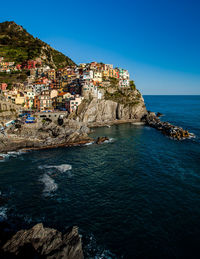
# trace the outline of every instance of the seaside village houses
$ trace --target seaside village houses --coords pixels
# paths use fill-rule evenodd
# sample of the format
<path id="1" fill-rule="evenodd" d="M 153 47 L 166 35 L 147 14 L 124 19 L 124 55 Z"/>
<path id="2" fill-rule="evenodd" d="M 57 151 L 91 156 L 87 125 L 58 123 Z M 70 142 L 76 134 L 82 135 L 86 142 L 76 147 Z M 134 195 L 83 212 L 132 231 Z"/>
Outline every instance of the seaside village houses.
<path id="1" fill-rule="evenodd" d="M 2 82 L 0 85 L 0 90 L 3 95 L 14 103 L 22 106 L 26 110 L 41 112 L 46 111 L 66 111 L 70 113 L 74 112 L 84 99 L 96 98 L 101 99 L 104 93 L 102 89 L 109 85 L 109 80 L 112 80 L 117 83 L 119 88 L 125 88 L 129 87 L 129 73 L 127 70 L 120 68 L 113 68 L 113 65 L 94 62 L 90 63 L 83 63 L 78 66 L 66 67 L 56 70 L 44 65 L 40 62 L 34 60 L 30 60 L 21 64 L 17 64 L 14 62 L 6 62 L 3 57 L 0 57 L 0 73 L 19 73 L 25 70 L 28 76 L 24 82 L 17 82 L 12 85 L 12 87 L 8 86 L 7 82 Z"/>

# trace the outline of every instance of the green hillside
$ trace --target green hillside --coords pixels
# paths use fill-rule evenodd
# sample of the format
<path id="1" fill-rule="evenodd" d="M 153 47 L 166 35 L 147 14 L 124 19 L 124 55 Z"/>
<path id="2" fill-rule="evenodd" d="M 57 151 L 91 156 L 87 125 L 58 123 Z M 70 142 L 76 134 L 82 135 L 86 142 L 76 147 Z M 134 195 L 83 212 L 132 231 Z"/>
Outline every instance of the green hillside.
<path id="1" fill-rule="evenodd" d="M 0 56 L 4 57 L 6 61 L 14 61 L 17 63 L 21 63 L 26 60 L 31 60 L 37 58 L 41 58 L 44 64 L 49 65 L 55 68 L 60 68 L 68 65 L 71 66 L 76 64 L 72 60 L 60 52 L 54 49 L 44 42 L 34 37 L 26 31 L 23 27 L 18 25 L 14 22 L 4 22 L 0 24 Z"/>

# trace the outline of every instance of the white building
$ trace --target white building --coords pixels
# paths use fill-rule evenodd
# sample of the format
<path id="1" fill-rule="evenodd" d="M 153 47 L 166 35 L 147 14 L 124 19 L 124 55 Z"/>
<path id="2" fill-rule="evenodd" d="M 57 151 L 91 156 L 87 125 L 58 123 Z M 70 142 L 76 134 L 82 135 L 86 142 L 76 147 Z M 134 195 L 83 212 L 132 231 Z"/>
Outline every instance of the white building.
<path id="1" fill-rule="evenodd" d="M 96 82 L 102 82 L 102 72 L 96 71 L 95 70 L 93 80 Z"/>
<path id="2" fill-rule="evenodd" d="M 86 99 L 90 99 L 91 97 L 94 98 L 100 99 L 102 98 L 102 94 L 98 88 L 98 86 L 94 85 L 93 81 L 91 80 L 89 81 L 85 81 L 83 85 L 82 86 L 82 96 Z"/>
<path id="3" fill-rule="evenodd" d="M 84 70 L 82 79 L 85 80 L 90 80 L 94 78 L 94 74 L 93 70 L 88 70 L 90 71 L 85 71 Z"/>
<path id="4" fill-rule="evenodd" d="M 120 79 L 119 82 L 119 87 L 123 87 L 121 88 L 125 87 L 129 87 L 130 85 L 130 81 L 127 79 Z"/>
<path id="5" fill-rule="evenodd" d="M 75 99 L 69 101 L 70 103 L 70 113 L 71 113 L 77 110 L 78 107 L 81 103 L 84 98 L 84 97 L 77 95 L 73 98 Z"/>

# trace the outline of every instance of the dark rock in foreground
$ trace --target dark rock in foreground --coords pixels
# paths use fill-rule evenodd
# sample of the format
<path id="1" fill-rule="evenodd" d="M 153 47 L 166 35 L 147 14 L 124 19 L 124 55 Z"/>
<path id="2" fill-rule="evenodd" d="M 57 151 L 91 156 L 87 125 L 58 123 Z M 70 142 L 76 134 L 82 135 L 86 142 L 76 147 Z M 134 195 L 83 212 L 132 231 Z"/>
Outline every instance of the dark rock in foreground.
<path id="1" fill-rule="evenodd" d="M 80 259 L 84 258 L 82 248 L 81 238 L 78 232 L 78 228 L 76 227 L 69 228 L 66 234 L 62 234 L 62 233 L 54 229 L 48 228 L 44 228 L 42 223 L 36 225 L 32 228 L 28 230 L 23 230 L 19 231 L 8 241 L 4 244 L 2 248 L 0 253 L 0 257 L 5 259 L 10 258 L 23 258 L 34 259 L 41 258 L 54 259 Z"/>
<path id="2" fill-rule="evenodd" d="M 193 135 L 186 130 L 185 130 L 180 127 L 175 126 L 167 122 L 162 122 L 159 118 L 159 117 L 155 115 L 156 114 L 152 112 L 148 112 L 148 114 L 143 117 L 143 121 L 149 126 L 155 128 L 159 130 L 165 135 L 177 140 L 180 140 L 191 137 Z"/>

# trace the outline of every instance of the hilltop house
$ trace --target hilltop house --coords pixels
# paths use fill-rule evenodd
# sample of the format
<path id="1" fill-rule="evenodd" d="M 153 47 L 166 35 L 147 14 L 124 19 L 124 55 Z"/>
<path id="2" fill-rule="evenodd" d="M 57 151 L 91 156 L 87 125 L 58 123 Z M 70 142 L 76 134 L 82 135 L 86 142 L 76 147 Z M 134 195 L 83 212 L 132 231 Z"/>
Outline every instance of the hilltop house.
<path id="1" fill-rule="evenodd" d="M 93 81 L 99 82 L 102 82 L 102 72 L 98 71 L 96 71 L 94 72 Z"/>
<path id="2" fill-rule="evenodd" d="M 94 98 L 100 99 L 102 98 L 102 94 L 98 88 L 98 82 L 96 82 L 92 80 L 85 80 L 84 82 L 83 80 L 82 87 L 82 93 L 81 93 L 84 98 L 86 99 L 90 99 L 91 97 Z"/>

